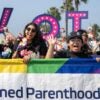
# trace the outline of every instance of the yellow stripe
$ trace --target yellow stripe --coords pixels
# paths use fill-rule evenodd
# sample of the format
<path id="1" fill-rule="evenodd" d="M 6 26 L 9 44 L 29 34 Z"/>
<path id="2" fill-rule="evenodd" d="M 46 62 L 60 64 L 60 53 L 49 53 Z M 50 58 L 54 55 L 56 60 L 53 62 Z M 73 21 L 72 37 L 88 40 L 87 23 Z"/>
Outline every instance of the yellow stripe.
<path id="1" fill-rule="evenodd" d="M 0 73 L 26 73 L 27 71 L 27 66 L 24 62 L 23 64 L 23 60 L 21 59 L 0 59 Z"/>

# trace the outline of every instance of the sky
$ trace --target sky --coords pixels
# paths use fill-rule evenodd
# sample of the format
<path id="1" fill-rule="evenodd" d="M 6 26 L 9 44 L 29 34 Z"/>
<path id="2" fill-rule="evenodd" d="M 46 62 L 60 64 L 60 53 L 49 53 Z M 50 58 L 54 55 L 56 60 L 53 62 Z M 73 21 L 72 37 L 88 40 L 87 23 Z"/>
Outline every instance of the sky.
<path id="1" fill-rule="evenodd" d="M 17 35 L 19 33 L 23 33 L 24 28 L 26 24 L 30 22 L 37 16 L 41 14 L 47 13 L 47 10 L 51 7 L 55 7 L 60 8 L 60 7 L 62 4 L 64 0 L 0 0 L 0 17 L 1 19 L 1 15 L 4 8 L 13 8 L 13 11 L 8 23 L 8 25 L 7 25 L 9 29 L 13 34 Z M 88 11 L 88 19 L 82 20 L 82 25 L 81 25 L 83 29 L 87 29 L 89 25 L 96 24 L 100 25 L 100 20 L 99 22 L 100 14 L 100 0 L 88 0 L 88 3 L 86 4 L 81 3 L 81 6 L 79 7 L 79 11 Z M 60 28 L 65 27 L 65 17 L 64 19 L 65 15 L 63 13 L 62 16 L 62 20 L 60 22 Z M 69 20 L 69 31 L 73 30 L 72 29 L 72 20 Z"/>

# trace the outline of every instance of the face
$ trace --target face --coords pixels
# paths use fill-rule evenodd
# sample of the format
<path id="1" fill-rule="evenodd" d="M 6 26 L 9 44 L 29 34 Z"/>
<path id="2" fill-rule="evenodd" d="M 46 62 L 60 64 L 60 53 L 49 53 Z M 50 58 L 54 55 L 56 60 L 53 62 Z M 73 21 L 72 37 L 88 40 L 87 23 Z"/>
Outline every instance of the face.
<path id="1" fill-rule="evenodd" d="M 70 50 L 70 51 L 78 53 L 79 51 L 80 53 L 83 43 L 82 45 L 82 40 L 76 37 L 71 39 L 70 38 L 68 45 L 68 46 Z"/>
<path id="2" fill-rule="evenodd" d="M 87 33 L 83 33 L 82 36 L 83 42 L 86 43 L 87 43 L 88 39 L 88 37 Z"/>
<path id="3" fill-rule="evenodd" d="M 35 37 L 36 33 L 36 30 L 34 26 L 33 25 L 29 25 L 25 30 L 25 35 L 27 39 L 27 40 L 31 40 Z"/>

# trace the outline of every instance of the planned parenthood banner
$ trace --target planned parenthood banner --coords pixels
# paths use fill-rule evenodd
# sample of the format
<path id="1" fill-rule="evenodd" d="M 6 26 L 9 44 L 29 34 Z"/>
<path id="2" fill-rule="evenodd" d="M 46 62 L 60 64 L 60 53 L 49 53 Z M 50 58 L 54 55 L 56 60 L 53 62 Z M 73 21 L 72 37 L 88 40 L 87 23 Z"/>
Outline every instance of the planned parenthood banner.
<path id="1" fill-rule="evenodd" d="M 54 59 L 46 60 L 42 59 L 38 60 L 31 60 L 28 64 L 24 64 L 22 59 L 4 59 L 6 60 L 0 59 L 0 100 L 81 100 L 99 100 L 100 98 L 100 63 L 97 63 L 95 59 Z"/>

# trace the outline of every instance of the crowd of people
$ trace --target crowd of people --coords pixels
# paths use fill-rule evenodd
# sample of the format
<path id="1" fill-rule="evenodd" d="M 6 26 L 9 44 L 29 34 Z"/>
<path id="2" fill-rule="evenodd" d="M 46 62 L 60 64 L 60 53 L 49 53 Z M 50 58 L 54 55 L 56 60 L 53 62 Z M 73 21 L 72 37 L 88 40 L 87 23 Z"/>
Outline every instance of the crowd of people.
<path id="1" fill-rule="evenodd" d="M 58 39 L 58 38 L 52 36 L 48 36 L 46 40 L 43 39 L 42 36 L 41 32 L 39 28 L 39 26 L 32 22 L 31 22 L 27 24 L 24 29 L 23 34 L 19 34 L 16 38 L 13 34 L 10 33 L 6 26 L 4 29 L 4 42 L 3 40 L 0 44 L 0 58 L 3 59 L 3 58 L 5 59 L 14 58 L 12 59 L 21 58 L 25 61 L 23 62 L 27 62 L 31 59 L 38 59 L 43 58 L 47 59 L 54 58 L 75 58 L 73 57 L 82 58 L 87 58 L 96 57 L 98 62 L 99 60 L 100 62 L 100 40 L 98 39 L 93 31 L 92 32 L 88 32 L 85 30 L 81 29 L 76 32 L 74 32 L 74 31 L 69 34 L 69 36 L 63 36 Z"/>

